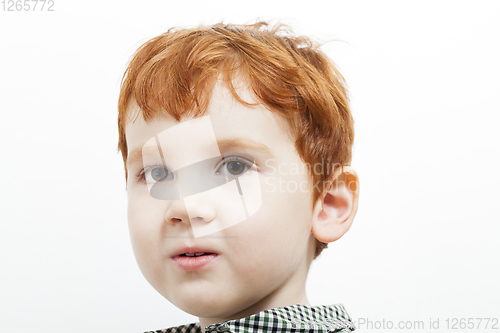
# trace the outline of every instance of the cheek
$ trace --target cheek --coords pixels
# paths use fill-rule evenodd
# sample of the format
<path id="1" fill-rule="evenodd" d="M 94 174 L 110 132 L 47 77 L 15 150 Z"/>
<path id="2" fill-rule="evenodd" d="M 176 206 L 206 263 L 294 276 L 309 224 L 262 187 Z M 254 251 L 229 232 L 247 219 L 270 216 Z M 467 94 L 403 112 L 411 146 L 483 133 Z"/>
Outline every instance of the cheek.
<path id="1" fill-rule="evenodd" d="M 152 198 L 134 197 L 133 200 L 129 200 L 128 205 L 128 223 L 131 242 L 135 258 L 139 268 L 146 279 L 156 290 L 161 291 L 163 287 L 164 273 L 162 270 L 162 261 L 165 255 L 164 240 L 162 240 L 164 212 L 164 207 L 165 203 Z"/>
<path id="2" fill-rule="evenodd" d="M 289 254 L 293 256 L 302 251 L 309 238 L 311 226 L 312 210 L 310 203 L 310 192 L 280 190 L 277 180 L 272 181 L 277 187 L 275 191 L 262 191 L 262 204 L 259 210 L 246 221 L 236 226 L 234 230 L 240 240 L 239 244 L 242 248 L 241 256 L 248 257 L 251 262 L 254 255 L 261 262 L 256 265 L 267 263 L 273 264 L 279 257 L 283 258 Z M 287 178 L 286 182 L 300 182 L 301 178 Z M 236 243 L 234 247 L 239 247 Z"/>
<path id="3" fill-rule="evenodd" d="M 278 227 L 285 233 L 291 232 L 295 233 L 299 231 L 302 232 L 311 227 L 312 210 L 310 185 L 307 179 L 301 175 L 275 175 L 272 177 L 264 177 L 262 181 L 264 183 L 263 188 L 262 212 Z"/>
<path id="4" fill-rule="evenodd" d="M 164 203 L 152 198 L 148 196 L 149 197 L 139 196 L 129 198 L 128 205 L 128 221 L 129 231 L 134 252 L 138 261 L 142 258 L 141 253 L 147 252 L 151 253 L 152 248 L 159 245 L 162 224 L 164 217 Z"/>

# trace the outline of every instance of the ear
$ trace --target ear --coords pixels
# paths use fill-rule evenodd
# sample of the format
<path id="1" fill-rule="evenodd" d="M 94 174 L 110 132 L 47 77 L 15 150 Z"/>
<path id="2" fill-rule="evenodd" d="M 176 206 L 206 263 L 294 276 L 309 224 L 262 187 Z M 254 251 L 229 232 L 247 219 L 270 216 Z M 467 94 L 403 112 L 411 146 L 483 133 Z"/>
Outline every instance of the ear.
<path id="1" fill-rule="evenodd" d="M 312 232 L 317 240 L 326 243 L 335 241 L 342 237 L 348 231 L 352 224 L 358 208 L 359 190 L 359 180 L 356 172 L 349 166 L 344 166 L 331 181 L 331 186 L 325 186 L 324 192 L 320 196 L 314 206 Z"/>

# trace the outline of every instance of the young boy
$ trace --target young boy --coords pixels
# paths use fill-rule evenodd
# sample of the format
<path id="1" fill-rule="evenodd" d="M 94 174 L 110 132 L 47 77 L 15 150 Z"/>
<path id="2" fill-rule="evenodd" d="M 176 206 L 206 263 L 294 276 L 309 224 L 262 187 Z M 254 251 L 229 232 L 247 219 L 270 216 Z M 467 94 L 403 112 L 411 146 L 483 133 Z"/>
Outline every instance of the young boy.
<path id="1" fill-rule="evenodd" d="M 305 291 L 305 284 L 311 263 L 329 243 L 338 239 L 348 231 L 357 212 L 359 190 L 357 176 L 350 165 L 354 131 L 344 80 L 332 62 L 307 38 L 294 36 L 283 26 L 270 27 L 266 22 L 250 25 L 218 25 L 169 31 L 148 41 L 137 50 L 124 75 L 119 100 L 119 145 L 125 166 L 129 229 L 136 260 L 145 278 L 163 296 L 179 308 L 199 318 L 199 322 L 157 331 L 174 333 L 291 331 L 350 332 L 355 327 L 341 304 L 310 306 Z"/>

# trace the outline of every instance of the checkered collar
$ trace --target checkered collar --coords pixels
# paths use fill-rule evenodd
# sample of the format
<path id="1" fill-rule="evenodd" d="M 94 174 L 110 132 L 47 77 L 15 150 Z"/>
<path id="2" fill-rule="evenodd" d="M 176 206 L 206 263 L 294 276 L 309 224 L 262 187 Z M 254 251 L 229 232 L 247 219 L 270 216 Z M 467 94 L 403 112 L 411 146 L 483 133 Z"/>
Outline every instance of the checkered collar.
<path id="1" fill-rule="evenodd" d="M 265 310 L 245 318 L 225 321 L 225 322 L 210 325 L 205 328 L 206 333 L 260 333 L 264 332 L 281 333 L 348 333 L 355 330 L 354 324 L 343 306 L 339 304 L 316 306 L 301 305 L 300 304 L 288 306 Z M 193 323 L 188 325 L 183 325 L 162 330 L 144 332 L 147 333 L 203 333 L 199 323 Z"/>

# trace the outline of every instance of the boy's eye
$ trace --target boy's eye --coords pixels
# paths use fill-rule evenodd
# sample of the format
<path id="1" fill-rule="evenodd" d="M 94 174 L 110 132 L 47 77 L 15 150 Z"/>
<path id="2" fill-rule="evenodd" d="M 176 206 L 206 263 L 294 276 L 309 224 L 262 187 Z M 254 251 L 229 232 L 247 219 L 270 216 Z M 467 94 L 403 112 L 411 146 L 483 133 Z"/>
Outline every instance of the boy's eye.
<path id="1" fill-rule="evenodd" d="M 216 157 L 211 159 L 202 161 L 185 167 L 177 171 L 180 178 L 184 180 L 183 185 L 190 184 L 185 191 L 191 192 L 194 184 L 199 184 L 195 187 L 199 190 L 199 186 L 212 188 L 222 185 L 225 181 L 221 178 L 217 177 L 213 178 L 213 169 L 209 166 L 221 157 Z M 225 178 L 236 178 L 241 176 L 253 169 L 257 170 L 257 167 L 254 163 L 254 159 L 248 154 L 249 159 L 239 156 L 229 156 L 219 161 L 215 167 L 215 174 L 225 176 Z M 147 166 L 141 171 L 137 178 L 149 184 L 153 184 L 164 183 L 165 185 L 170 184 L 169 180 L 174 179 L 174 173 L 169 170 L 166 166 L 158 164 Z"/>
<path id="2" fill-rule="evenodd" d="M 246 165 L 244 163 L 237 161 L 232 161 L 228 163 L 226 163 L 228 172 L 232 175 L 237 176 L 241 175 L 245 170 Z"/>
<path id="3" fill-rule="evenodd" d="M 253 165 L 237 157 L 230 157 L 223 161 L 223 164 L 217 169 L 217 173 L 220 174 L 232 177 L 238 177 L 242 175 L 252 168 Z"/>
<path id="4" fill-rule="evenodd" d="M 155 183 L 164 181 L 168 179 L 173 179 L 173 173 L 166 168 L 165 166 L 159 165 L 154 165 L 152 166 L 146 167 L 139 175 L 138 179 L 142 179 L 146 181 L 148 183 Z"/>
<path id="5" fill-rule="evenodd" d="M 149 175 L 152 180 L 158 182 L 165 180 L 169 176 L 170 172 L 169 170 L 164 167 L 157 167 L 153 169 L 152 169 Z M 148 177 L 148 175 L 146 175 L 146 180 Z"/>

